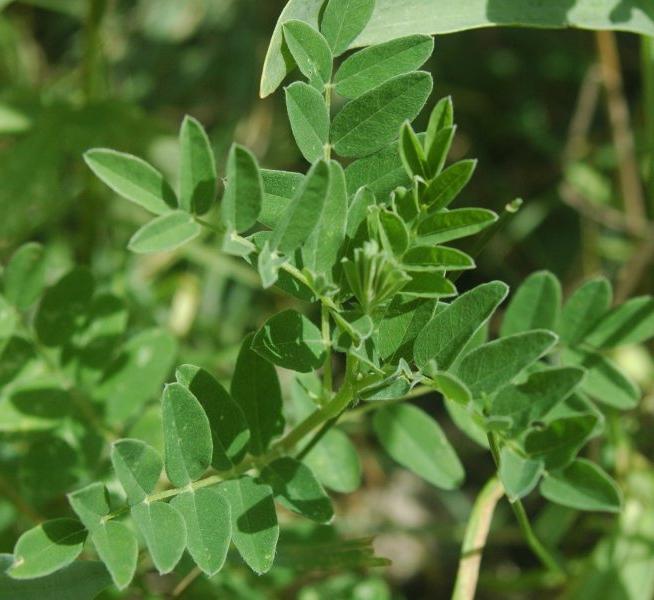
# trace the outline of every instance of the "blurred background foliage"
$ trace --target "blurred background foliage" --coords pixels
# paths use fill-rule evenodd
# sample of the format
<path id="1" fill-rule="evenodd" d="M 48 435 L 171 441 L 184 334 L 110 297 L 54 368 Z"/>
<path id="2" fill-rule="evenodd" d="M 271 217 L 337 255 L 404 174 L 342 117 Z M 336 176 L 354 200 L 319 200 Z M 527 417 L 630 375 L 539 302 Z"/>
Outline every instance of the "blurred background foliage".
<path id="1" fill-rule="evenodd" d="M 220 162 L 233 139 L 250 147 L 266 168 L 306 170 L 292 139 L 280 93 L 261 101 L 256 92 L 264 52 L 284 0 L 0 0 L 0 255 L 4 261 L 23 240 L 38 240 L 46 244 L 52 280 L 75 262 L 90 265 L 102 287 L 127 297 L 134 331 L 157 323 L 178 336 L 180 362 L 195 362 L 228 379 L 241 337 L 291 300 L 259 289 L 258 276 L 241 262 L 218 253 L 206 239 L 171 254 L 136 257 L 125 251 L 127 240 L 146 216 L 137 208 L 117 200 L 89 173 L 80 156 L 89 147 L 106 146 L 144 156 L 173 179 L 178 162 L 176 134 L 183 115 L 192 114 L 206 126 Z M 483 279 L 500 278 L 514 285 L 535 269 L 551 269 L 571 288 L 585 277 L 602 272 L 616 280 L 621 296 L 652 290 L 653 229 L 646 216 L 654 217 L 654 196 L 647 192 L 648 164 L 651 160 L 654 118 L 651 47 L 633 35 L 566 31 L 490 29 L 437 37 L 431 68 L 436 82 L 434 98 L 453 95 L 459 128 L 451 159 L 478 157 L 481 163 L 463 198 L 497 210 L 518 195 L 524 199 L 524 207 L 480 258 L 480 269 L 461 281 L 462 290 Z M 411 475 L 390 465 L 372 444 L 363 421 L 350 424 L 362 456 L 364 486 L 338 501 L 338 527 L 348 538 L 377 534 L 376 553 L 394 560 L 390 569 L 296 572 L 293 561 L 258 579 L 239 569 L 227 569 L 210 582 L 198 579 L 181 588 L 178 576 L 146 577 L 128 594 L 135 598 L 164 598 L 177 586 L 178 596 L 192 598 L 446 598 L 452 586 L 462 532 L 474 494 L 493 469 L 488 456 L 454 429 L 431 397 L 419 399 L 420 406 L 440 416 L 469 470 L 465 489 L 447 493 L 428 488 Z M 616 357 L 645 388 L 646 397 L 638 410 L 614 425 L 605 452 L 627 491 L 627 510 L 619 520 L 531 503 L 541 535 L 572 558 L 573 585 L 564 593 L 570 598 L 649 599 L 654 592 L 654 477 L 644 456 L 652 456 L 654 415 L 652 356 L 643 347 L 633 347 Z M 506 505 L 497 514 L 484 561 L 479 598 L 551 598 L 553 593 L 523 545 Z M 0 500 L 1 548 L 8 552 L 22 527 L 11 502 Z M 156 428 L 156 410 L 142 419 L 140 434 Z M 9 497 L 13 478 L 1 478 L 0 491 Z M 39 510 L 59 514 L 45 503 Z"/>

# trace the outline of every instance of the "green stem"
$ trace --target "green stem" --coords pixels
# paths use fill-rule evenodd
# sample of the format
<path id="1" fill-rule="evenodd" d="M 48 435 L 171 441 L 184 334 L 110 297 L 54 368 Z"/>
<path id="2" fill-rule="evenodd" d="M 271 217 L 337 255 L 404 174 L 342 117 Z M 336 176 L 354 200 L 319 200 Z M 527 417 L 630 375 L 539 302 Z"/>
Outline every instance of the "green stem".
<path id="1" fill-rule="evenodd" d="M 102 41 L 100 31 L 101 25 L 107 10 L 107 0 L 89 0 L 84 33 L 84 51 L 82 67 L 82 85 L 86 103 L 99 97 L 104 86 L 103 73 Z"/>
<path id="2" fill-rule="evenodd" d="M 322 339 L 325 350 L 325 357 L 323 369 L 323 389 L 325 397 L 330 398 L 332 394 L 333 386 L 332 361 L 331 335 L 330 326 L 330 314 L 329 309 L 325 303 L 321 303 L 321 327 Z"/>
<path id="3" fill-rule="evenodd" d="M 645 139 L 646 141 L 644 150 L 646 163 L 645 180 L 648 192 L 649 204 L 648 208 L 650 218 L 654 218 L 654 38 L 647 36 L 641 36 L 641 46 L 643 98 L 643 109 L 645 125 Z"/>
<path id="4" fill-rule="evenodd" d="M 333 85 L 330 81 L 325 85 L 324 92 L 324 97 L 328 115 L 329 115 L 331 111 L 331 107 L 332 91 Z M 324 158 L 327 162 L 331 159 L 331 145 L 328 141 L 324 146 Z"/>
<path id="5" fill-rule="evenodd" d="M 466 527 L 455 585 L 453 591 L 452 600 L 472 600 L 475 594 L 483 550 L 485 546 L 495 508 L 498 502 L 504 493 L 504 489 L 497 477 L 492 477 L 481 490 L 475 501 Z"/>
<path id="6" fill-rule="evenodd" d="M 551 554 L 547 548 L 543 545 L 534 532 L 532 528 L 522 502 L 519 500 L 509 502 L 524 538 L 530 548 L 539 559 L 543 565 L 559 579 L 563 580 L 566 576 L 564 571 Z M 499 449 L 496 436 L 492 431 L 488 435 L 488 439 L 490 450 L 496 465 L 499 469 Z"/>

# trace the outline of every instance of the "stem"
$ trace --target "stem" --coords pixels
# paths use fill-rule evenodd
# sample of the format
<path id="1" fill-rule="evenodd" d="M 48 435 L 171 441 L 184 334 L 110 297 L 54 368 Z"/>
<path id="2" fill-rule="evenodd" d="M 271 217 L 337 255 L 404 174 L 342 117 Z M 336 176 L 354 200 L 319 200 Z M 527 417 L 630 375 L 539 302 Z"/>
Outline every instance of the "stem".
<path id="1" fill-rule="evenodd" d="M 327 398 L 331 397 L 333 386 L 332 361 L 331 335 L 330 328 L 330 314 L 329 309 L 325 303 L 321 303 L 321 327 L 322 339 L 325 349 L 325 357 L 323 371 L 323 389 Z"/>
<path id="2" fill-rule="evenodd" d="M 540 541 L 534 532 L 532 528 L 522 502 L 519 499 L 513 502 L 509 501 L 524 538 L 530 548 L 539 559 L 543 565 L 560 579 L 565 579 L 565 573 L 546 547 Z M 488 435 L 488 440 L 491 452 L 496 465 L 499 469 L 499 448 L 497 443 L 497 439 L 494 433 L 490 432 Z"/>
<path id="3" fill-rule="evenodd" d="M 330 115 L 331 108 L 332 90 L 333 84 L 329 81 L 325 86 L 324 93 L 324 97 L 328 115 Z M 324 146 L 324 159 L 328 162 L 331 158 L 331 145 L 328 141 Z"/>
<path id="4" fill-rule="evenodd" d="M 469 518 L 464 537 L 459 564 L 452 600 L 473 600 L 477 585 L 482 555 L 486 542 L 495 508 L 499 499 L 504 495 L 504 490 L 497 477 L 492 477 L 481 490 L 476 499 Z"/>
<path id="5" fill-rule="evenodd" d="M 641 44 L 643 99 L 645 127 L 645 149 L 646 169 L 645 174 L 649 200 L 649 214 L 650 218 L 654 218 L 654 38 L 647 36 L 641 36 Z"/>

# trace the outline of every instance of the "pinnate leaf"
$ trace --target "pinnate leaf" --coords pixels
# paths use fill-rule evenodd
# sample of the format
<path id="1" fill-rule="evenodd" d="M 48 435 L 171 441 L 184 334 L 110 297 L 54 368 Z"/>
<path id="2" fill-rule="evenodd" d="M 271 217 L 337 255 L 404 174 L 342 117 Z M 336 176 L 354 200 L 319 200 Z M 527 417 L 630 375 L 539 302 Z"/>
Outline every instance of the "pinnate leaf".
<path id="1" fill-rule="evenodd" d="M 180 210 L 166 213 L 152 220 L 138 230 L 131 238 L 128 245 L 129 249 L 136 253 L 148 253 L 174 250 L 197 237 L 202 231 L 201 225 L 197 223 L 192 215 Z"/>
<path id="2" fill-rule="evenodd" d="M 322 32 L 336 56 L 340 55 L 348 48 L 350 44 L 362 31 L 370 19 L 375 5 L 375 0 L 329 0 L 323 13 L 321 27 Z"/>

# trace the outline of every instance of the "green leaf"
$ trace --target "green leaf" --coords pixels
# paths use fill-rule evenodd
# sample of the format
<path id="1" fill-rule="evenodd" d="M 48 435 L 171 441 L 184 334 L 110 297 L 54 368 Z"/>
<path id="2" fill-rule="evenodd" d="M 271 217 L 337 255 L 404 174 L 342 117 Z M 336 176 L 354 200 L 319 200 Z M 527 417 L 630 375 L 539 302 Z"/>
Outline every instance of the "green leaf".
<path id="1" fill-rule="evenodd" d="M 186 546 L 186 530 L 184 520 L 178 511 L 170 504 L 163 502 L 144 502 L 131 507 L 131 515 L 144 538 L 155 566 L 161 575 L 172 571 L 179 561 Z M 190 430 L 187 435 L 193 435 Z"/>
<path id="2" fill-rule="evenodd" d="M 426 157 L 424 151 L 420 142 L 410 123 L 406 122 L 401 126 L 399 148 L 402 161 L 408 175 L 412 178 L 418 176 L 426 180 L 428 179 L 428 170 Z"/>
<path id="3" fill-rule="evenodd" d="M 383 247 L 389 252 L 397 256 L 402 256 L 409 246 L 410 241 L 409 236 L 409 231 L 403 220 L 396 214 L 387 210 L 377 210 L 376 214 L 378 218 L 379 232 L 379 237 Z"/>
<path id="4" fill-rule="evenodd" d="M 251 348 L 260 355 L 276 365 L 299 372 L 309 372 L 320 367 L 324 361 L 325 349 L 320 330 L 302 314 L 290 309 L 277 314 L 268 320 L 255 336 L 252 342 Z"/>
<path id="5" fill-rule="evenodd" d="M 24 310 L 30 307 L 42 293 L 45 283 L 45 264 L 43 246 L 34 242 L 30 242 L 21 246 L 11 257 L 3 273 L 3 283 L 4 295 L 9 302 L 18 308 Z"/>
<path id="6" fill-rule="evenodd" d="M 623 345 L 641 343 L 654 337 L 654 297 L 648 296 L 641 296 L 628 300 L 623 304 L 612 309 L 599 320 L 585 340 L 588 344 L 597 348 L 612 348 Z"/>
<path id="7" fill-rule="evenodd" d="M 338 258 L 346 233 L 346 223 L 348 212 L 348 201 L 344 171 L 337 161 L 330 161 L 329 166 L 330 170 L 329 187 L 322 214 L 317 225 L 302 247 L 302 257 L 303 265 L 317 274 L 328 275 Z"/>
<path id="8" fill-rule="evenodd" d="M 562 353 L 562 363 L 580 366 L 587 370 L 587 374 L 582 384 L 581 389 L 598 401 L 606 405 L 622 410 L 629 410 L 635 408 L 640 400 L 641 394 L 637 385 L 610 359 L 596 352 L 573 349 L 565 349 Z"/>
<path id="9" fill-rule="evenodd" d="M 12 578 L 21 579 L 28 579 L 45 576 L 58 570 L 73 562 L 82 551 L 87 534 L 86 528 L 76 519 L 63 518 L 44 522 L 21 535 L 14 548 L 14 564 L 8 569 L 8 573 Z"/>
<path id="10" fill-rule="evenodd" d="M 121 590 L 127 587 L 132 580 L 136 570 L 138 554 L 138 543 L 134 534 L 124 523 L 115 521 L 108 521 L 92 531 L 91 538 L 98 554 L 107 567 L 117 588 Z"/>
<path id="11" fill-rule="evenodd" d="M 262 470 L 261 475 L 264 482 L 270 485 L 276 498 L 289 509 L 318 523 L 326 523 L 332 520 L 334 514 L 331 501 L 309 467 L 290 457 L 283 457 L 270 463 Z"/>
<path id="12" fill-rule="evenodd" d="M 187 532 L 187 547 L 193 559 L 203 572 L 209 576 L 216 574 L 224 565 L 231 539 L 231 512 L 230 505 L 216 489 L 211 487 L 205 487 L 179 494 L 172 499 L 171 504 L 183 517 Z"/>
<path id="13" fill-rule="evenodd" d="M 94 149 L 86 152 L 84 158 L 87 164 L 95 174 L 99 178 L 116 193 L 157 215 L 162 215 L 177 207 L 177 200 L 174 193 L 159 171 L 143 160 L 134 156 L 108 149 Z"/>
<path id="14" fill-rule="evenodd" d="M 545 428 L 529 432 L 525 439 L 524 448 L 531 458 L 544 460 L 548 470 L 559 468 L 564 466 L 573 460 L 580 448 L 584 445 L 591 435 L 597 423 L 597 417 L 592 414 L 581 415 L 556 419 L 547 424 Z"/>
<path id="15" fill-rule="evenodd" d="M 399 153 L 397 141 L 375 153 L 353 162 L 346 167 L 345 172 L 349 195 L 354 195 L 363 185 L 380 198 L 385 198 L 399 186 L 408 185 L 410 180 L 403 166 Z"/>
<path id="16" fill-rule="evenodd" d="M 365 187 L 361 187 L 354 195 L 348 208 L 347 215 L 346 235 L 349 239 L 348 243 L 355 238 L 360 226 L 366 219 L 370 208 L 376 204 L 376 199 L 374 193 L 369 189 Z"/>
<path id="17" fill-rule="evenodd" d="M 373 423 L 374 430 L 383 447 L 393 459 L 437 487 L 448 490 L 456 489 L 462 484 L 464 477 L 464 470 L 456 454 L 436 421 L 416 407 L 404 403 L 386 406 L 375 412 Z"/>
<path id="18" fill-rule="evenodd" d="M 546 330 L 536 330 L 510 336 L 489 342 L 471 351 L 456 365 L 455 372 L 468 387 L 475 398 L 492 394 L 502 386 L 510 382 L 526 368 L 535 362 L 555 344 L 557 340 L 556 335 Z"/>
<path id="19" fill-rule="evenodd" d="M 581 342 L 595 326 L 600 319 L 610 309 L 612 298 L 612 291 L 610 282 L 602 276 L 588 281 L 578 288 L 570 297 L 563 306 L 558 331 L 563 342 L 571 345 L 575 345 Z"/>
<path id="20" fill-rule="evenodd" d="M 347 50 L 350 44 L 362 31 L 370 19 L 375 5 L 375 0 L 329 0 L 322 15 L 321 30 L 333 51 L 335 56 L 338 56 Z"/>
<path id="21" fill-rule="evenodd" d="M 472 269 L 475 267 L 475 262 L 470 256 L 459 250 L 442 246 L 416 246 L 409 249 L 402 258 L 403 264 L 410 268 L 411 271 L 423 270 L 430 271 L 440 270 L 445 271 L 454 271 Z"/>
<path id="22" fill-rule="evenodd" d="M 323 97 L 316 89 L 303 82 L 294 82 L 285 89 L 287 112 L 294 138 L 300 151 L 308 162 L 313 163 L 323 157 L 325 145 L 329 143 L 329 136 L 330 120 L 328 110 Z"/>
<path id="23" fill-rule="evenodd" d="M 376 341 L 378 350 L 383 360 L 396 364 L 400 358 L 410 361 L 413 356 L 413 347 L 415 339 L 433 316 L 436 304 L 434 301 L 413 300 L 405 303 L 398 297 L 392 301 L 379 326 Z"/>
<path id="24" fill-rule="evenodd" d="M 231 384 L 231 396 L 241 408 L 244 414 L 250 430 L 249 450 L 252 454 L 259 455 L 265 453 L 272 439 L 282 433 L 284 425 L 280 384 L 274 366 L 254 351 L 251 347 L 255 335 L 251 334 L 244 339 L 238 357 Z M 256 377 L 251 376 L 256 372 Z"/>
<path id="25" fill-rule="evenodd" d="M 550 0 L 545 6 L 538 0 L 528 0 L 519 3 L 482 0 L 469 0 L 464 5 L 458 0 L 440 0 L 438 10 L 434 10 L 433 0 L 376 0 L 375 10 L 364 30 L 350 43 L 349 47 L 364 47 L 415 33 L 430 34 L 441 34 L 493 26 L 519 26 L 555 28 L 574 27 L 590 29 L 631 31 L 647 35 L 654 35 L 654 21 L 643 0 L 631 6 L 633 10 L 617 10 L 614 0 L 578 0 L 572 5 L 570 0 Z M 282 48 L 281 24 L 290 19 L 302 19 L 316 26 L 324 0 L 290 0 L 280 15 L 271 39 L 264 64 L 259 94 L 264 97 L 274 92 L 293 66 Z"/>
<path id="26" fill-rule="evenodd" d="M 476 414 L 471 411 L 472 405 L 465 406 L 447 398 L 445 400 L 445 407 L 450 417 L 458 429 L 482 448 L 489 449 L 487 431 L 482 425 Z"/>
<path id="27" fill-rule="evenodd" d="M 284 39 L 300 71 L 309 81 L 312 86 L 321 90 L 331 80 L 333 59 L 330 47 L 323 35 L 304 21 L 291 20 L 284 23 L 283 27 Z"/>
<path id="28" fill-rule="evenodd" d="M 256 159 L 248 149 L 234 143 L 230 149 L 227 162 L 225 191 L 221 203 L 221 212 L 223 220 L 229 229 L 241 232 L 248 230 L 255 224 L 260 213 L 263 200 L 263 183 Z"/>
<path id="29" fill-rule="evenodd" d="M 468 406 L 472 398 L 471 392 L 463 382 L 453 374 L 445 372 L 437 372 L 431 376 L 435 388 L 447 399 L 454 402 L 462 406 Z"/>
<path id="30" fill-rule="evenodd" d="M 434 147 L 438 134 L 453 127 L 454 111 L 451 97 L 446 97 L 440 99 L 436 104 L 431 112 L 425 138 L 425 150 L 429 156 L 434 152 Z"/>
<path id="31" fill-rule="evenodd" d="M 406 120 L 412 121 L 418 114 L 424 105 L 432 89 L 432 79 L 430 74 L 422 71 L 418 71 L 395 77 L 374 89 L 351 101 L 337 114 L 332 123 L 331 140 L 335 150 L 340 155 L 346 157 L 358 157 L 367 155 L 381 149 L 397 137 L 402 123 Z"/>
<path id="32" fill-rule="evenodd" d="M 176 370 L 177 381 L 189 389 L 202 406 L 209 420 L 213 445 L 212 466 L 219 471 L 227 471 L 240 462 L 246 453 L 250 435 L 245 417 L 239 405 L 232 399 L 227 391 L 207 370 L 191 365 L 183 365 Z"/>
<path id="33" fill-rule="evenodd" d="M 154 489 L 159 479 L 163 466 L 162 459 L 156 450 L 144 442 L 134 439 L 122 439 L 117 441 L 112 445 L 111 460 L 117 476 L 126 494 L 130 504 L 137 504 L 145 499 Z"/>
<path id="34" fill-rule="evenodd" d="M 100 482 L 96 482 L 88 485 L 67 495 L 69 503 L 85 527 L 92 532 L 103 524 L 103 520 L 110 510 L 107 490 L 104 484 Z"/>
<path id="35" fill-rule="evenodd" d="M 539 271 L 529 276 L 516 291 L 507 308 L 500 330 L 502 337 L 535 329 L 549 329 L 556 332 L 561 300 L 561 287 L 557 278 L 551 273 L 547 271 Z"/>
<path id="36" fill-rule="evenodd" d="M 65 344 L 70 338 L 74 332 L 78 322 L 83 316 L 91 300 L 94 288 L 94 280 L 89 270 L 85 268 L 78 267 L 73 269 L 59 279 L 56 284 L 46 290 L 37 310 L 34 323 L 37 334 L 44 345 L 49 346 L 59 346 Z"/>
<path id="37" fill-rule="evenodd" d="M 402 288 L 401 293 L 405 296 L 409 297 L 430 298 L 441 298 L 453 296 L 457 294 L 457 290 L 454 284 L 441 273 L 420 271 L 412 272 L 406 272 L 412 279 Z"/>
<path id="38" fill-rule="evenodd" d="M 191 214 L 180 210 L 169 212 L 154 219 L 139 229 L 130 239 L 128 248 L 135 253 L 148 253 L 174 250 L 200 235 L 202 228 L 195 220 Z"/>
<path id="39" fill-rule="evenodd" d="M 456 127 L 452 126 L 438 131 L 435 135 L 428 152 L 426 152 L 427 157 L 427 161 L 430 177 L 435 177 L 439 175 L 443 169 L 456 132 Z"/>
<path id="40" fill-rule="evenodd" d="M 210 426 L 207 416 L 198 401 L 188 389 L 178 383 L 166 385 L 162 397 L 162 410 L 165 451 L 165 466 L 169 480 L 177 487 L 182 487 L 199 478 L 207 469 L 211 463 L 212 457 L 212 442 Z"/>
<path id="41" fill-rule="evenodd" d="M 232 534 L 233 542 L 243 559 L 255 573 L 262 574 L 266 572 L 272 567 L 279 534 L 279 529 L 274 505 L 272 489 L 267 485 L 259 483 L 248 476 L 223 482 L 216 488 L 228 502 L 231 508 Z"/>
<path id="42" fill-rule="evenodd" d="M 506 296 L 508 292 L 508 288 L 504 283 L 496 281 L 481 285 L 460 296 L 445 308 L 436 314 L 426 325 L 417 337 L 414 348 L 415 361 L 418 367 L 424 367 L 430 360 L 435 360 L 439 369 L 446 370 L 454 361 L 466 345 L 479 329 L 483 326 Z"/>
<path id="43" fill-rule="evenodd" d="M 288 255 L 303 244 L 315 228 L 319 221 L 329 192 L 330 184 L 330 168 L 324 160 L 320 160 L 312 166 L 305 179 L 277 225 L 272 232 L 270 240 L 271 248 Z"/>
<path id="44" fill-rule="evenodd" d="M 262 177 L 263 185 L 263 200 L 261 210 L 258 219 L 260 223 L 270 228 L 275 228 L 286 208 L 304 179 L 304 175 L 300 173 L 284 171 L 278 171 L 263 169 L 260 172 Z"/>
<path id="45" fill-rule="evenodd" d="M 543 473 L 544 464 L 539 460 L 533 460 L 523 457 L 509 448 L 508 446 L 504 446 L 500 453 L 500 463 L 498 474 L 510 502 L 514 502 L 526 496 L 534 489 Z"/>
<path id="46" fill-rule="evenodd" d="M 428 216 L 418 225 L 419 244 L 440 244 L 476 234 L 497 221 L 497 215 L 490 210 L 475 208 L 461 208 Z"/>
<path id="47" fill-rule="evenodd" d="M 11 337 L 18 323 L 18 315 L 15 310 L 7 301 L 4 297 L 0 295 L 0 339 L 5 339 Z"/>
<path id="48" fill-rule="evenodd" d="M 413 71 L 421 67 L 432 53 L 434 45 L 433 39 L 426 35 L 411 35 L 384 43 L 366 48 L 348 57 L 340 66 L 334 78 L 336 92 L 340 95 L 349 98 L 355 98 L 396 76 Z"/>
<path id="49" fill-rule="evenodd" d="M 194 117 L 186 116 L 180 130 L 180 151 L 181 155 L 180 174 L 180 193 L 179 204 L 181 209 L 198 214 L 205 214 L 211 207 L 216 196 L 217 175 L 213 150 L 204 128 Z"/>
<path id="50" fill-rule="evenodd" d="M 510 427 L 515 433 L 520 433 L 531 423 L 543 419 L 554 407 L 572 394 L 584 377 L 584 370 L 573 367 L 559 367 L 546 369 L 531 374 L 525 383 L 518 385 L 508 385 L 502 388 L 493 399 L 489 414 L 494 417 L 509 418 L 511 422 Z"/>
<path id="51" fill-rule="evenodd" d="M 306 455 L 303 462 L 308 465 L 322 484 L 326 487 L 338 493 L 351 493 L 358 489 L 361 483 L 361 473 L 362 469 L 357 451 L 345 433 L 338 429 L 331 429 L 323 437 Z"/>
<path id="52" fill-rule="evenodd" d="M 93 397 L 102 401 L 107 421 L 112 424 L 122 424 L 128 419 L 139 412 L 147 401 L 158 395 L 174 360 L 177 350 L 175 338 L 170 334 L 160 329 L 148 329 L 130 338 L 116 358 L 107 368 L 99 384 L 94 388 Z"/>
<path id="53" fill-rule="evenodd" d="M 0 554 L 0 589 L 4 595 L 12 600 L 33 600 L 53 598 L 64 600 L 88 600 L 97 596 L 105 589 L 111 585 L 111 578 L 103 563 L 96 561 L 77 561 L 47 576 L 26 580 L 14 580 L 3 572 L 13 564 L 13 556 L 8 554 Z"/>
<path id="54" fill-rule="evenodd" d="M 422 203 L 428 207 L 429 213 L 434 213 L 448 207 L 451 202 L 455 199 L 470 180 L 475 170 L 477 164 L 477 160 L 462 160 L 452 165 L 446 169 L 431 181 L 426 188 L 422 196 Z M 430 168 L 432 164 L 430 161 Z"/>
<path id="55" fill-rule="evenodd" d="M 556 471 L 546 474 L 540 486 L 540 493 L 547 499 L 558 504 L 581 510 L 615 512 L 620 512 L 622 505 L 622 495 L 616 483 L 601 469 L 590 461 L 583 459 L 577 459 L 561 471 Z"/>

